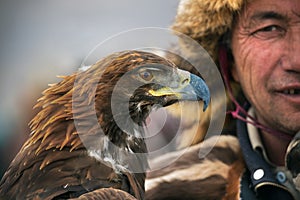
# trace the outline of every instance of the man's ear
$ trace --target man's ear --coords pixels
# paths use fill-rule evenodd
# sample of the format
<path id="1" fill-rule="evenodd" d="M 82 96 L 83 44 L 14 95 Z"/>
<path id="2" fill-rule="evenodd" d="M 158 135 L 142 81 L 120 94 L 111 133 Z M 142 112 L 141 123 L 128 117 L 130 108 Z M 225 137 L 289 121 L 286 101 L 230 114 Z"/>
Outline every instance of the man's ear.
<path id="1" fill-rule="evenodd" d="M 222 73 L 226 83 L 227 80 L 229 84 L 229 79 L 232 78 L 237 82 L 239 82 L 239 78 L 237 70 L 232 53 L 231 52 L 226 46 L 222 45 L 221 45 L 219 49 L 219 57 L 220 69 Z"/>

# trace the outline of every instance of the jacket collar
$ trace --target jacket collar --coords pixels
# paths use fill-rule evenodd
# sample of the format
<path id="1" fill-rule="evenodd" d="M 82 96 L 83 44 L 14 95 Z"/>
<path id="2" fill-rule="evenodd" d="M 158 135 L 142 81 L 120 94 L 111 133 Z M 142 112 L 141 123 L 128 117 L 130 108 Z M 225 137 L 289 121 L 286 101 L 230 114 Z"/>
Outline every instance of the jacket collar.
<path id="1" fill-rule="evenodd" d="M 291 195 L 296 199 L 299 199 L 300 195 L 293 185 L 288 170 L 275 170 L 278 172 L 274 172 L 274 168 L 271 164 L 266 161 L 264 156 L 262 152 L 257 150 L 256 148 L 253 148 L 249 137 L 247 123 L 244 122 L 238 119 L 236 126 L 237 131 L 237 135 L 241 148 L 247 168 L 248 169 L 246 173 L 250 180 L 249 186 L 253 187 L 256 192 L 260 188 L 266 188 L 262 186 L 272 186 L 279 189 L 276 191 L 282 191 L 278 193 L 274 193 L 275 197 L 278 194 L 284 195 L 284 199 L 290 199 Z M 250 105 L 249 104 L 246 108 L 247 111 L 249 109 Z"/>
<path id="2" fill-rule="evenodd" d="M 264 159 L 262 155 L 253 149 L 251 144 L 250 141 L 247 130 L 247 125 L 246 123 L 241 121 L 242 120 L 237 120 L 237 136 L 239 140 L 246 164 L 249 171 L 250 172 L 251 182 L 255 189 L 259 185 L 263 183 L 267 182 L 275 184 L 278 184 L 272 172 L 271 167 Z"/>

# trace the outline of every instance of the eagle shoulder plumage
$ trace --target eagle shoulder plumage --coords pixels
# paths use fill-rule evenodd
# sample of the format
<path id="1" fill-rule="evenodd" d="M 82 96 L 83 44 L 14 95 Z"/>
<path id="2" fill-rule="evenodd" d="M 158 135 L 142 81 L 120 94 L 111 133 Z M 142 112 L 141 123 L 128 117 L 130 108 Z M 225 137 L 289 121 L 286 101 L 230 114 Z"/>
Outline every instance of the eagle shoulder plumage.
<path id="1" fill-rule="evenodd" d="M 12 162 L 2 179 L 0 183 L 0 197 L 11 199 L 66 199 L 70 198 L 89 199 L 97 198 L 104 199 L 108 197 L 120 199 L 144 199 L 144 188 L 145 174 L 143 170 L 147 168 L 147 158 L 143 154 L 148 152 L 143 137 L 142 126 L 154 105 L 167 106 L 182 100 L 196 101 L 204 100 L 204 110 L 209 102 L 209 90 L 202 79 L 186 71 L 180 70 L 171 62 L 152 53 L 139 51 L 126 51 L 113 54 L 99 61 L 86 70 L 79 71 L 69 76 L 65 76 L 61 82 L 52 85 L 45 91 L 35 107 L 41 109 L 30 123 L 32 133 Z M 117 113 L 113 113 L 112 98 L 116 92 L 114 99 Z M 131 162 L 126 160 L 126 155 L 133 155 Z M 123 113 L 129 109 L 129 116 Z M 125 155 L 118 154 L 120 149 Z M 138 152 L 142 156 L 133 156 Z M 129 117 L 133 123 L 128 123 Z M 137 172 L 129 170 L 134 168 Z M 102 131 L 98 131 L 100 126 Z M 118 82 L 122 83 L 117 86 Z"/>
<path id="2" fill-rule="evenodd" d="M 240 191 L 240 180 L 244 170 L 245 166 L 239 143 L 236 137 L 228 135 L 224 135 L 220 136 L 214 136 L 207 139 L 200 143 L 184 149 L 171 153 L 162 156 L 153 161 L 153 165 L 158 164 L 163 161 L 165 162 L 181 155 L 176 161 L 164 168 L 157 171 L 148 172 L 145 184 L 146 192 L 146 199 L 150 200 L 177 199 L 194 199 L 217 200 L 215 199 L 230 200 L 239 199 Z"/>

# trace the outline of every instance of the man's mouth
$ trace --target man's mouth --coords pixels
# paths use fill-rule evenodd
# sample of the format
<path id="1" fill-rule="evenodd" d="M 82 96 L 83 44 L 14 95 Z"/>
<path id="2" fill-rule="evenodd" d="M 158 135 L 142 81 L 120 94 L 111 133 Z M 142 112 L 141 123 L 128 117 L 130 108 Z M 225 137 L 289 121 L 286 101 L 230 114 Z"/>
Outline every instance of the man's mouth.
<path id="1" fill-rule="evenodd" d="M 279 90 L 277 90 L 277 95 L 278 93 L 282 101 L 286 104 L 293 105 L 293 106 L 297 106 L 297 108 L 299 108 L 300 102 L 300 88 L 298 87 L 288 87 L 290 88 L 286 88 Z"/>
<path id="2" fill-rule="evenodd" d="M 291 95 L 295 95 L 300 94 L 300 89 L 286 89 L 281 92 L 284 94 Z"/>

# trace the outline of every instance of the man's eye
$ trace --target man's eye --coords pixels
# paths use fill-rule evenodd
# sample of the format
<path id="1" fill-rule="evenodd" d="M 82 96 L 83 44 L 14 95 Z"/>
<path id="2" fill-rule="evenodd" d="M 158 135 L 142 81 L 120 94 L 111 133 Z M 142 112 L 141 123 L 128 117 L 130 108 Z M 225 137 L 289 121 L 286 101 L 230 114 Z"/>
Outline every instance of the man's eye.
<path id="1" fill-rule="evenodd" d="M 282 37 L 285 33 L 286 32 L 284 28 L 277 25 L 269 25 L 271 26 L 266 26 L 257 30 L 252 33 L 253 36 L 263 39 L 270 39 L 278 37 Z"/>
<path id="2" fill-rule="evenodd" d="M 272 26 L 268 26 L 261 29 L 260 31 L 268 32 L 273 31 L 279 30 L 278 29 L 278 27 L 273 25 Z"/>

